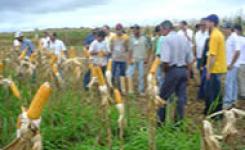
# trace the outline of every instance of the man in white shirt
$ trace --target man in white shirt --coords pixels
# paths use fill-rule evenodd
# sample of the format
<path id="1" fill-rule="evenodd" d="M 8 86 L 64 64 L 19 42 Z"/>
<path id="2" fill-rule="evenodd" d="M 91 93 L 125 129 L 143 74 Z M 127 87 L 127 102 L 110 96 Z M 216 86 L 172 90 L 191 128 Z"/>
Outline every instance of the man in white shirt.
<path id="1" fill-rule="evenodd" d="M 236 32 L 233 32 L 232 25 L 232 24 L 228 22 L 223 25 L 224 34 L 225 34 L 227 38 L 226 41 L 226 54 L 228 70 L 226 77 L 225 84 L 225 91 L 223 108 L 227 109 L 228 108 L 232 107 L 235 103 L 237 99 L 238 95 L 238 79 L 239 57 L 241 48 L 240 44 L 240 40 L 239 37 Z"/>
<path id="2" fill-rule="evenodd" d="M 242 30 L 243 32 L 241 25 L 235 25 L 234 28 L 234 33 L 235 31 L 238 35 L 240 40 L 241 48 L 239 60 L 239 66 L 240 64 L 238 71 L 238 93 L 240 94 L 238 94 L 241 99 L 245 99 L 245 37 L 243 36 L 242 35 Z"/>
<path id="3" fill-rule="evenodd" d="M 20 33 L 16 32 L 14 36 L 13 46 L 14 50 L 18 50 L 19 49 L 21 44 L 18 40 L 19 35 L 18 34 Z"/>
<path id="4" fill-rule="evenodd" d="M 199 25 L 199 29 L 196 33 L 195 37 L 194 41 L 195 39 L 195 53 L 197 65 L 197 69 L 200 70 L 201 61 L 204 48 L 205 44 L 206 41 L 209 36 L 206 26 L 205 20 L 203 19 L 202 19 Z"/>
<path id="5" fill-rule="evenodd" d="M 98 31 L 96 34 L 96 39 L 90 44 L 89 48 L 89 52 L 93 59 L 93 64 L 97 66 L 100 66 L 103 72 L 103 74 L 106 70 L 106 66 L 108 62 L 108 55 L 110 54 L 110 50 L 109 49 L 106 40 L 105 42 L 106 33 L 103 31 Z M 83 81 L 83 85 L 86 90 L 88 85 L 90 81 L 90 69 L 85 75 Z"/>
<path id="6" fill-rule="evenodd" d="M 49 33 L 45 31 L 44 33 L 44 37 L 40 39 L 40 44 L 41 48 L 48 48 L 50 42 L 50 38 Z"/>
<path id="7" fill-rule="evenodd" d="M 64 41 L 62 41 L 58 39 L 57 40 L 57 35 L 58 34 L 54 33 L 52 34 L 51 34 L 50 38 L 50 42 L 48 46 L 48 50 L 52 52 L 56 55 L 58 56 L 58 62 L 60 62 L 62 58 L 66 57 L 67 55 L 67 51 L 66 47 L 63 42 Z"/>
<path id="8" fill-rule="evenodd" d="M 188 25 L 186 21 L 181 21 L 179 25 L 179 29 L 180 29 L 178 32 L 178 34 L 185 37 L 185 38 L 189 43 L 192 48 L 193 44 L 193 32 L 189 27 L 188 29 Z"/>

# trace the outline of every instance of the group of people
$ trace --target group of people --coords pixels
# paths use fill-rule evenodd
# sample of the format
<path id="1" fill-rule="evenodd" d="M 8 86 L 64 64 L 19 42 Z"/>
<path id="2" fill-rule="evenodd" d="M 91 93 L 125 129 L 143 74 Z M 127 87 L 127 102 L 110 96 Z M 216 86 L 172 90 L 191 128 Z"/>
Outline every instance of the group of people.
<path id="1" fill-rule="evenodd" d="M 145 76 L 147 63 L 151 64 L 154 59 L 160 59 L 161 63 L 157 69 L 156 76 L 160 89 L 159 94 L 162 99 L 167 100 L 174 93 L 178 98 L 176 112 L 176 121 L 184 119 L 185 108 L 187 101 L 187 81 L 193 77 L 200 76 L 200 83 L 199 87 L 198 98 L 205 101 L 205 107 L 204 114 L 206 115 L 224 109 L 228 109 L 236 105 L 238 96 L 245 97 L 245 37 L 242 36 L 243 31 L 241 25 L 234 25 L 230 22 L 226 22 L 220 26 L 220 21 L 218 15 L 212 14 L 200 20 L 196 27 L 195 32 L 189 27 L 186 21 L 180 22 L 177 29 L 170 20 L 166 20 L 155 27 L 153 36 L 142 33 L 142 29 L 139 25 L 135 25 L 130 28 L 130 33 L 125 32 L 125 28 L 120 23 L 115 26 L 115 32 L 111 31 L 110 27 L 106 25 L 99 29 L 95 29 L 87 36 L 83 42 L 83 46 L 87 49 L 90 55 L 93 59 L 93 64 L 101 67 L 103 72 L 105 73 L 107 63 L 111 58 L 112 62 L 112 79 L 114 86 L 118 86 L 120 90 L 126 79 L 131 82 L 134 80 L 134 75 L 137 69 L 137 88 L 140 96 L 145 96 Z M 41 42 L 46 49 L 52 50 L 54 54 L 61 55 L 66 52 L 66 48 L 63 42 L 57 39 L 57 36 L 54 32 L 51 36 L 47 32 Z M 22 33 L 16 33 L 15 38 L 19 41 L 14 43 L 14 46 L 19 45 L 23 51 L 28 46 L 28 56 L 34 49 L 29 40 L 23 39 Z M 83 81 L 84 88 L 87 89 L 91 76 L 90 69 L 85 75 Z M 160 122 L 164 122 L 165 118 L 165 108 L 161 107 L 158 112 Z M 223 75 L 226 75 L 225 82 L 225 93 L 222 92 L 222 84 L 221 80 Z M 21 45 L 15 44 L 19 42 Z"/>
<path id="2" fill-rule="evenodd" d="M 44 37 L 40 39 L 40 40 L 38 43 L 40 44 L 35 46 L 41 46 L 41 47 L 46 49 L 58 56 L 59 60 L 64 56 L 68 55 L 67 54 L 67 49 L 64 43 L 64 42 L 57 38 L 57 33 L 55 33 L 55 32 L 51 34 L 47 32 L 44 32 Z M 13 47 L 14 49 L 22 51 L 26 51 L 26 56 L 27 58 L 31 56 L 31 54 L 35 51 L 35 47 L 33 43 L 30 39 L 25 38 L 22 32 L 16 32 L 14 36 Z"/>

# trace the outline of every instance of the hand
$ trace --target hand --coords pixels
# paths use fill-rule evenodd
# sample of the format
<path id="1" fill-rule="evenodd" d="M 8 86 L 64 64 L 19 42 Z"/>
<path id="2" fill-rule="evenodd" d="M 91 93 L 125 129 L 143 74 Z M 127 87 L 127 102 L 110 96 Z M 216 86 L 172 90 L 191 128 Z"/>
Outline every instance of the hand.
<path id="1" fill-rule="evenodd" d="M 211 76 L 211 75 L 208 71 L 206 75 L 206 80 L 210 80 Z"/>
<path id="2" fill-rule="evenodd" d="M 233 67 L 233 65 L 228 65 L 228 70 L 231 70 Z"/>
<path id="3" fill-rule="evenodd" d="M 147 64 L 148 63 L 148 59 L 144 59 L 144 64 Z"/>

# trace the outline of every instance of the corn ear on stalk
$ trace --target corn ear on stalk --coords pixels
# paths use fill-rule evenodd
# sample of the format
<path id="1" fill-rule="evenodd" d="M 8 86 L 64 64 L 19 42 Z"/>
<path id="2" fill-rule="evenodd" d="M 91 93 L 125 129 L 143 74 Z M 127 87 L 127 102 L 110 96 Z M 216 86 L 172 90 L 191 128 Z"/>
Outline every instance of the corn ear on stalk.
<path id="1" fill-rule="evenodd" d="M 109 86 L 109 87 L 113 87 L 112 82 L 112 59 L 109 59 L 108 63 L 107 64 L 106 73 L 105 74 L 107 82 Z"/>
<path id="2" fill-rule="evenodd" d="M 160 58 L 157 57 L 154 61 L 152 65 L 151 64 L 150 73 L 152 74 L 156 74 L 157 69 L 161 62 L 160 63 Z"/>
<path id="3" fill-rule="evenodd" d="M 121 95 L 119 90 L 118 89 L 114 89 L 114 96 L 116 104 L 119 104 L 123 103 Z"/>
<path id="4" fill-rule="evenodd" d="M 12 92 L 14 96 L 18 98 L 19 99 L 21 99 L 21 95 L 17 87 L 13 81 L 10 81 L 9 85 Z"/>
<path id="5" fill-rule="evenodd" d="M 112 71 L 112 59 L 108 59 L 110 60 L 108 61 L 106 70 L 108 71 Z"/>
<path id="6" fill-rule="evenodd" d="M 20 55 L 19 58 L 21 60 L 23 60 L 25 58 L 27 51 L 28 50 L 23 50 Z"/>
<path id="7" fill-rule="evenodd" d="M 76 49 L 72 46 L 71 46 L 68 52 L 68 57 L 71 58 L 75 58 L 77 54 L 76 53 Z"/>
<path id="8" fill-rule="evenodd" d="M 102 86 L 106 85 L 106 84 L 103 73 L 100 67 L 97 66 L 96 68 L 96 72 L 99 85 Z"/>
<path id="9" fill-rule="evenodd" d="M 49 83 L 47 82 L 45 82 L 45 83 L 41 85 L 41 86 L 34 97 L 30 106 L 27 112 L 27 114 L 28 118 L 32 119 L 36 119 L 40 118 L 41 114 L 42 111 L 44 106 L 48 100 L 49 97 L 51 93 L 51 87 Z"/>
<path id="10" fill-rule="evenodd" d="M 4 66 L 4 65 L 1 61 L 0 63 L 0 74 L 3 74 Z"/>
<path id="11" fill-rule="evenodd" d="M 90 53 L 89 53 L 88 49 L 84 48 L 83 51 L 83 56 L 89 58 L 90 57 Z"/>
<path id="12" fill-rule="evenodd" d="M 52 65 L 56 63 L 58 61 L 58 57 L 56 55 L 52 54 L 51 55 L 50 64 Z"/>
<path id="13" fill-rule="evenodd" d="M 125 95 L 126 91 L 126 81 L 124 76 L 121 76 L 120 79 L 120 85 L 122 93 L 124 93 Z"/>

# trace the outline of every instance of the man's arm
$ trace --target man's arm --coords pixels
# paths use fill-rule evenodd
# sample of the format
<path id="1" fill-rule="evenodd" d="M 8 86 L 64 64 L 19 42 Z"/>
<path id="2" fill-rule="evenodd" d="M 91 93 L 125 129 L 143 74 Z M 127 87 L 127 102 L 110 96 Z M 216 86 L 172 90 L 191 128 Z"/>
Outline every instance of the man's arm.
<path id="1" fill-rule="evenodd" d="M 237 61 L 240 56 L 240 51 L 236 51 L 234 55 L 233 56 L 232 61 L 230 65 L 228 67 L 229 70 L 232 69 L 232 68 Z"/>

